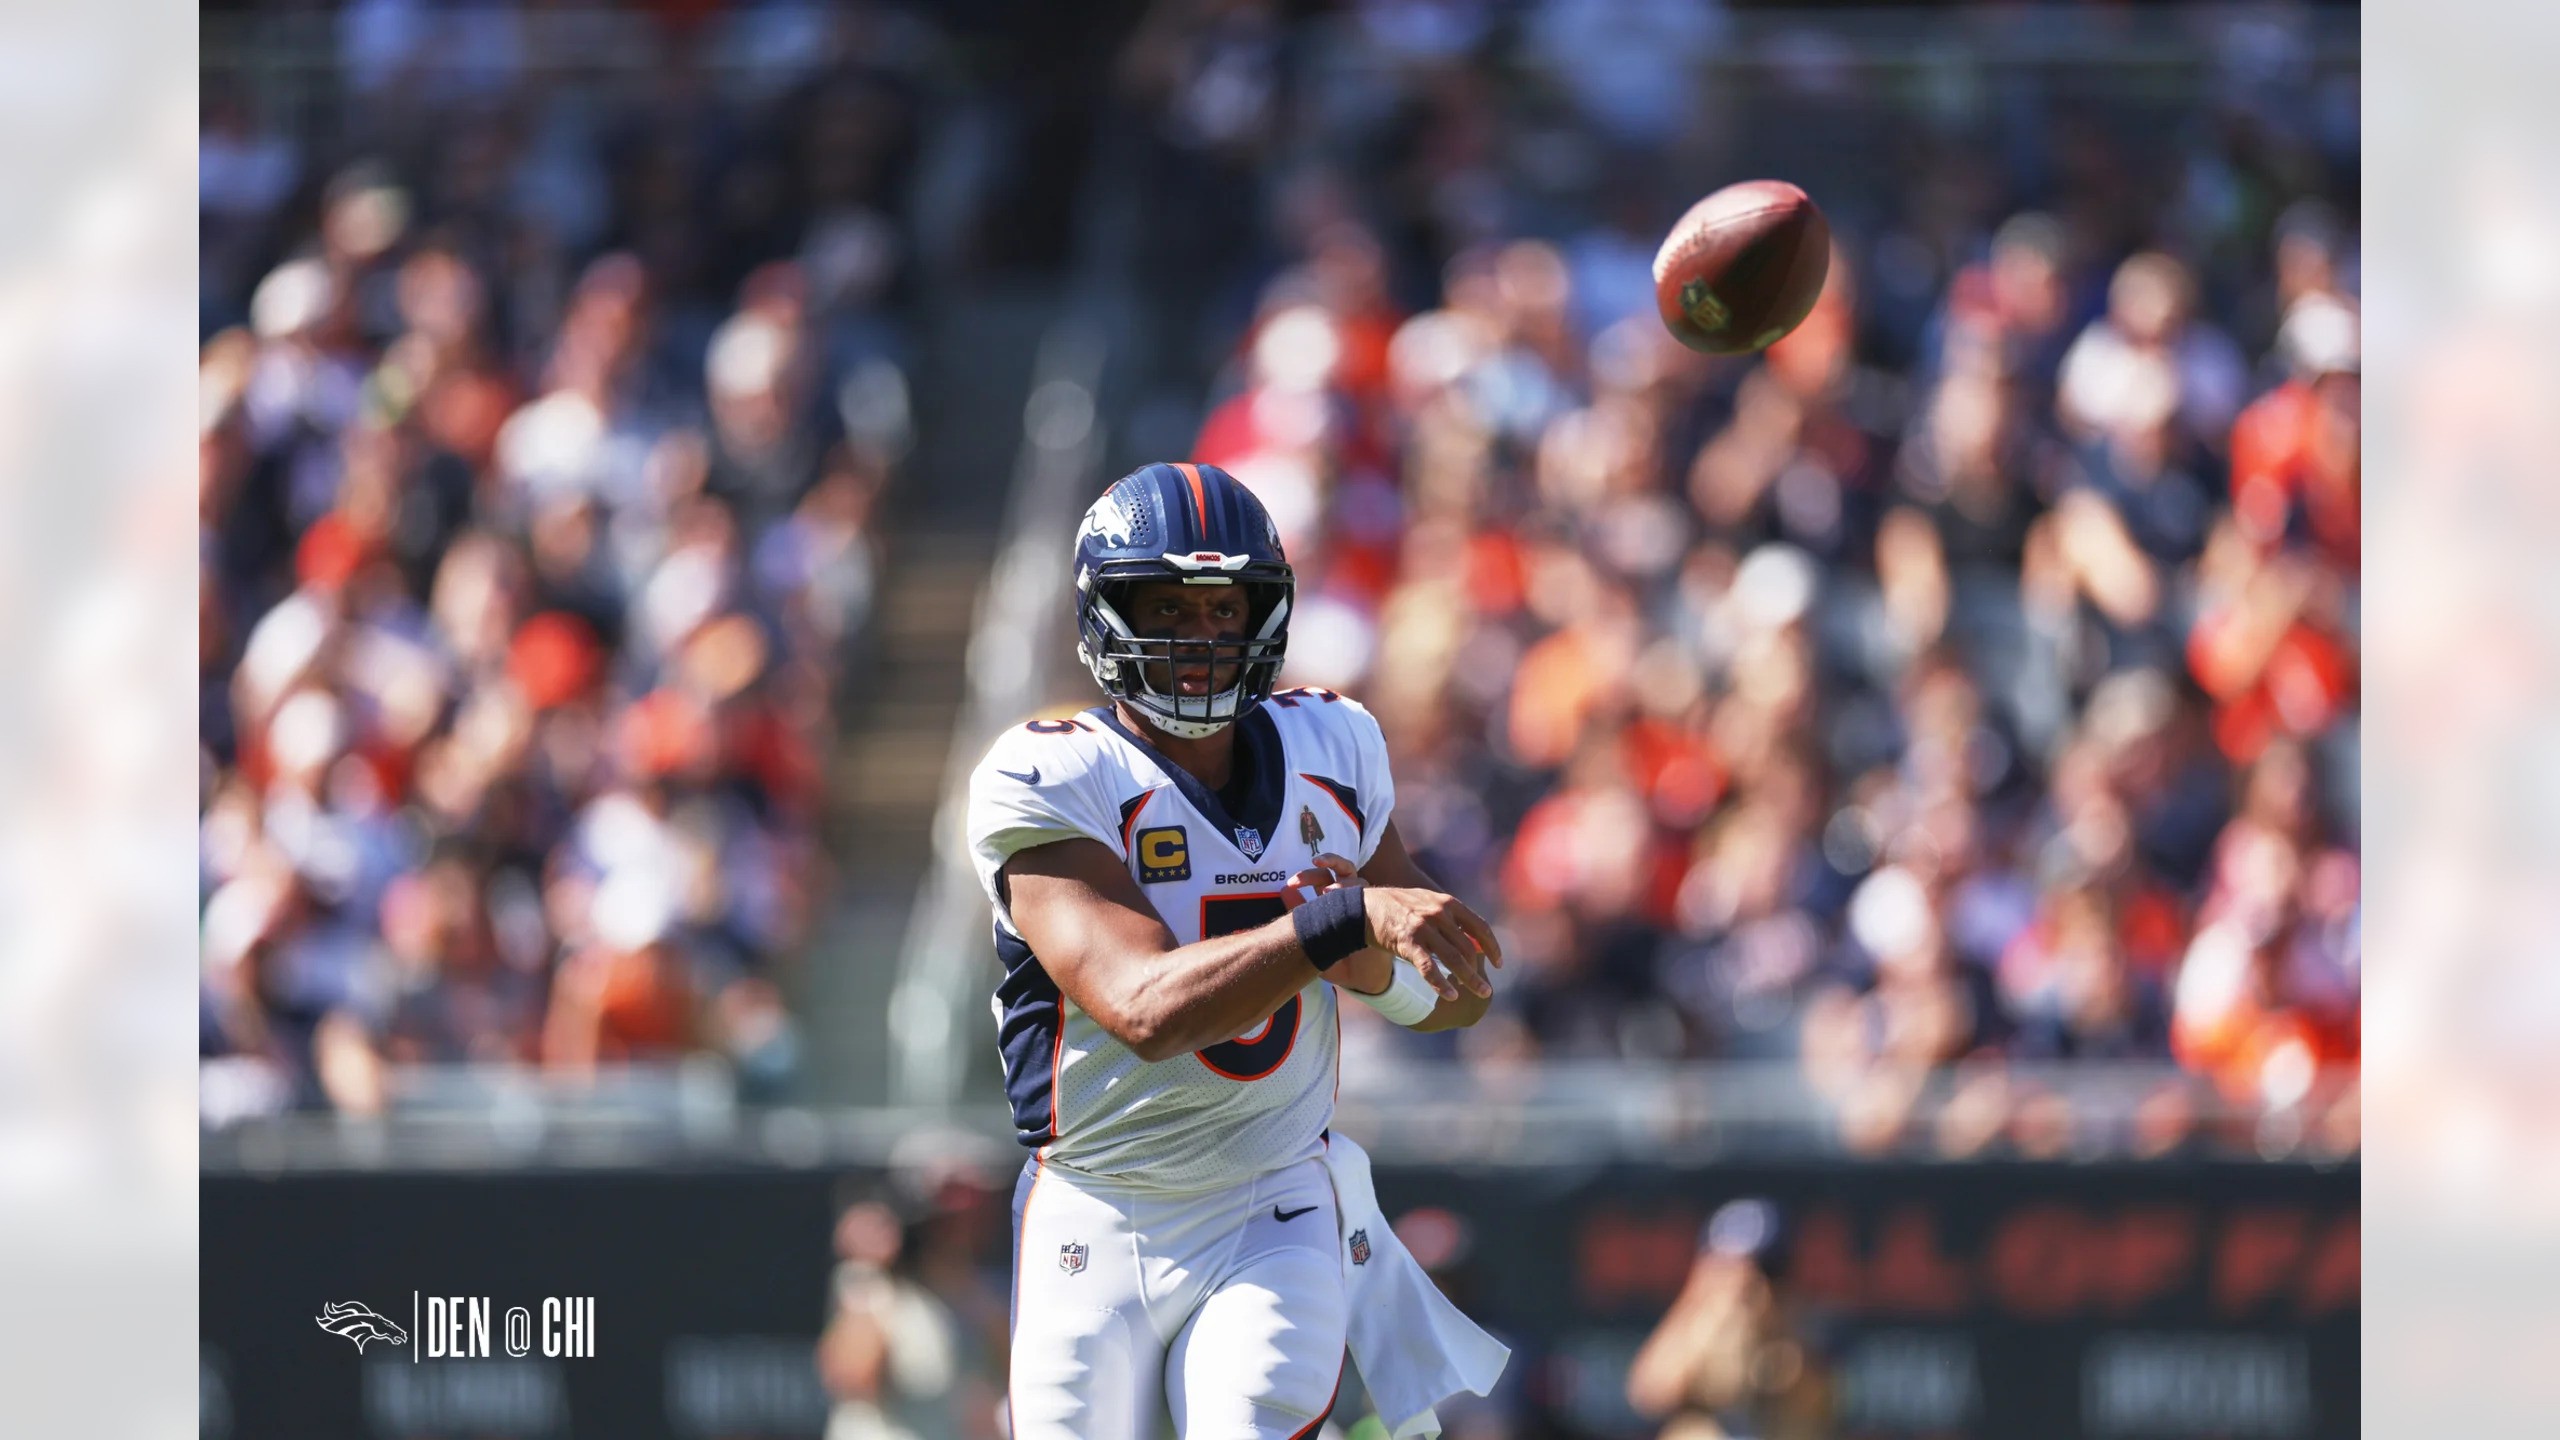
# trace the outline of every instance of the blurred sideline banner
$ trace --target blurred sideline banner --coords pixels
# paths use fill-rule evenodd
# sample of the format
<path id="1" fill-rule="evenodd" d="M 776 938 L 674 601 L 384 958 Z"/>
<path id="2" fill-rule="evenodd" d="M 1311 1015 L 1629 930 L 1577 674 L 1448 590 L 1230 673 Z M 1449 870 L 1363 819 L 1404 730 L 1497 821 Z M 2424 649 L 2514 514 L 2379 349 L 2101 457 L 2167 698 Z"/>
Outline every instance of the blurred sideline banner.
<path id="1" fill-rule="evenodd" d="M 1441 1274 L 1450 1293 L 1516 1348 L 1500 1400 L 1545 1411 L 1578 1435 L 1650 1435 L 1622 1400 L 1626 1362 L 1685 1280 L 1703 1219 L 1727 1199 L 1765 1195 L 1783 1209 L 1784 1286 L 1828 1389 L 1833 1435 L 1882 1437 L 2347 1436 L 2359 1429 L 2359 1175 L 2357 1167 L 2198 1161 L 1912 1165 L 1794 1162 L 1687 1168 L 1629 1165 L 1547 1170 L 1380 1166 L 1379 1195 L 1404 1230 L 1419 1206 L 1449 1211 L 1465 1241 Z M 400 1171 L 206 1175 L 201 1187 L 204 1436 L 818 1436 L 827 1410 L 811 1354 L 826 1313 L 832 1219 L 843 1202 L 887 1188 L 881 1171 L 734 1166 L 675 1171 L 606 1169 L 433 1174 Z M 1009 1267 L 1004 1211 L 991 1207 L 976 1234 L 991 1274 Z M 353 1302 L 402 1334 L 390 1341 L 342 1308 Z"/>

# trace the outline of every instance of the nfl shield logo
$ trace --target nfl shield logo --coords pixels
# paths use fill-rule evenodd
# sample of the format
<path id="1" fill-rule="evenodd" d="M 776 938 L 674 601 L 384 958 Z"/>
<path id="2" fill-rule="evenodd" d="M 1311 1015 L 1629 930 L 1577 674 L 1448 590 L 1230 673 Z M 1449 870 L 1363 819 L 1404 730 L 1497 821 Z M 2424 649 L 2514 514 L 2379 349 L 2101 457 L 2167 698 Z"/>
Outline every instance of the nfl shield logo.
<path id="1" fill-rule="evenodd" d="M 1072 1275 L 1083 1271 L 1086 1267 L 1089 1250 L 1086 1244 L 1078 1242 L 1062 1244 L 1058 1263 L 1064 1272 Z"/>
<path id="2" fill-rule="evenodd" d="M 1265 848 L 1263 839 L 1258 829 L 1254 827 L 1238 825 L 1233 830 L 1239 849 L 1251 860 L 1259 860 Z"/>
<path id="3" fill-rule="evenodd" d="M 1371 1247 L 1365 1228 L 1354 1230 L 1349 1239 L 1349 1251 L 1355 1265 L 1365 1265 L 1371 1254 Z"/>

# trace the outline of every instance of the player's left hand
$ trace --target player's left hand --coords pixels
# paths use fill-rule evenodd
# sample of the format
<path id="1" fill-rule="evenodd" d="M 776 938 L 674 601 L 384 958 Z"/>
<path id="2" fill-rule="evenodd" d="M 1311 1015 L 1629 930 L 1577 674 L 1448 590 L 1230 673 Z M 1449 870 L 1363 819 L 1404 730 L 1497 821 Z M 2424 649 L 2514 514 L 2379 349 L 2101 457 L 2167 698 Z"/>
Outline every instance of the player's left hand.
<path id="1" fill-rule="evenodd" d="M 1483 962 L 1500 966 L 1500 951 L 1491 944 L 1491 929 L 1452 897 L 1445 897 L 1466 919 L 1453 921 L 1446 939 L 1457 940 L 1457 948 L 1426 963 L 1421 957 L 1397 955 L 1396 949 L 1377 945 L 1360 953 L 1363 960 L 1385 950 L 1389 963 L 1413 963 L 1444 999 L 1457 1000 L 1463 990 L 1473 990 L 1479 997 L 1492 994 Z M 1344 885 L 1369 883 L 1352 860 L 1329 852 L 1315 855 L 1316 866 L 1290 875 L 1283 892 L 1284 909 L 1291 911 L 1329 891 Z M 1383 993 L 1384 983 L 1372 990 L 1353 983 L 1352 976 L 1370 968 L 1348 962 L 1327 977 L 1341 987 L 1363 994 Z M 1480 931 L 1482 939 L 1471 938 Z"/>

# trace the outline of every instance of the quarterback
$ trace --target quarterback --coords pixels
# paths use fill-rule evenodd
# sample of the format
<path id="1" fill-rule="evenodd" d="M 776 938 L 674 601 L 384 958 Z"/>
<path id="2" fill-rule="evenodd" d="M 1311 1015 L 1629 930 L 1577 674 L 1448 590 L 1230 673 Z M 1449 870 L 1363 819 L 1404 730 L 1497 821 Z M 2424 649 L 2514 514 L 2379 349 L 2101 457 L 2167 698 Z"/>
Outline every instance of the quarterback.
<path id="1" fill-rule="evenodd" d="M 1330 1414 L 1348 1349 L 1396 1435 L 1436 1433 L 1429 1405 L 1462 1389 L 1488 1390 L 1505 1354 L 1446 1304 L 1376 1216 L 1364 1156 L 1328 1128 L 1338 1084 L 1340 995 L 1345 992 L 1418 1031 L 1471 1025 L 1484 1013 L 1502 950 L 1490 926 L 1416 867 L 1393 826 L 1394 789 L 1379 726 L 1357 702 L 1324 689 L 1278 689 L 1295 586 L 1270 518 L 1250 491 L 1214 466 L 1153 463 L 1120 479 L 1087 511 L 1074 544 L 1079 653 L 1108 702 L 1071 718 L 1034 720 L 1001 737 L 972 776 L 966 828 L 977 873 L 992 902 L 1002 977 L 992 1003 L 1014 1125 L 1030 1155 L 1016 1190 L 1014 1319 L 1008 1399 L 1014 1440 L 1152 1440 L 1166 1428 L 1186 1440 L 1302 1440 Z"/>

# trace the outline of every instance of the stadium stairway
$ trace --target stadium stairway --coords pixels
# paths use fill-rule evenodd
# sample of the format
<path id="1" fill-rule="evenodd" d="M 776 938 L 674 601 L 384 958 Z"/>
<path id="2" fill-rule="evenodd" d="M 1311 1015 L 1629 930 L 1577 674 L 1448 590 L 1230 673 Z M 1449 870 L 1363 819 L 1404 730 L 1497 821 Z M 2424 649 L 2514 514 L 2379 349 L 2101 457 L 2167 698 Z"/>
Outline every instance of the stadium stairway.
<path id="1" fill-rule="evenodd" d="M 925 317 L 911 383 L 917 440 L 888 501 L 866 663 L 859 668 L 830 772 L 830 816 L 826 834 L 832 882 L 807 960 L 794 976 L 793 1003 L 803 1029 L 799 1097 L 813 1103 L 880 1103 L 888 1088 L 886 1005 L 905 928 L 932 856 L 931 828 L 965 688 L 967 647 L 976 605 L 992 564 L 1022 436 L 1023 406 L 1040 337 L 1055 318 L 1055 286 L 979 283 L 934 303 Z"/>

